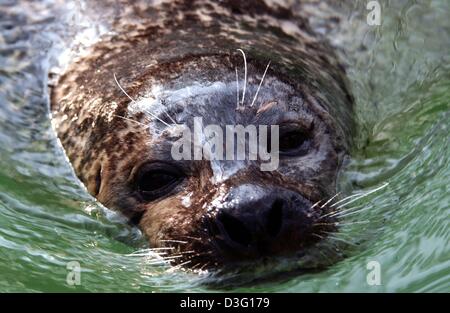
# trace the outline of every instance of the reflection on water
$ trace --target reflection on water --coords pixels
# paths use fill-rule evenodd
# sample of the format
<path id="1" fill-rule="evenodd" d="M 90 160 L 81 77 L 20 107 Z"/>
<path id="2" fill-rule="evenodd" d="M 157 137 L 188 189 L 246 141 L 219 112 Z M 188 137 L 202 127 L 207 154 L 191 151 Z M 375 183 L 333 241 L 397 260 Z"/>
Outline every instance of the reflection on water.
<path id="1" fill-rule="evenodd" d="M 387 291 L 449 291 L 450 281 L 449 242 L 450 237 L 448 221 L 450 193 L 449 103 L 450 95 L 450 8 L 446 0 L 415 4 L 405 1 L 383 5 L 382 26 L 372 28 L 365 25 L 365 1 L 339 8 L 335 13 L 345 17 L 341 28 L 324 32 L 339 49 L 340 56 L 347 63 L 357 104 L 356 118 L 359 124 L 356 147 L 339 183 L 345 194 L 359 193 L 389 181 L 387 188 L 354 203 L 354 214 L 347 215 L 340 239 L 351 242 L 347 258 L 324 272 L 304 275 L 281 281 L 243 287 L 238 291 Z M 47 87 L 59 63 L 70 58 L 108 29 L 108 13 L 103 14 L 101 21 L 91 16 L 89 10 L 80 2 L 2 0 L 0 7 L 0 291 L 55 291 L 68 290 L 103 291 L 193 291 L 206 289 L 197 276 L 154 265 L 143 257 L 128 255 L 146 246 L 138 230 L 126 225 L 121 218 L 97 204 L 78 183 L 58 144 L 49 119 Z M 67 262 L 77 260 L 82 267 L 81 286 L 73 287 L 66 284 Z M 366 283 L 367 263 L 373 259 L 381 264 L 382 286 L 371 286 Z"/>

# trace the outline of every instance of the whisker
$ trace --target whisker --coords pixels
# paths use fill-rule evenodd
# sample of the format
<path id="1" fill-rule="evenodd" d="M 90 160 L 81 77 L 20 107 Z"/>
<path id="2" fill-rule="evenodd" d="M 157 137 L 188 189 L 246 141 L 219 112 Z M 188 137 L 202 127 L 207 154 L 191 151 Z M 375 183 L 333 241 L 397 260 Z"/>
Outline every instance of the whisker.
<path id="1" fill-rule="evenodd" d="M 318 220 L 320 220 L 327 217 L 334 217 L 336 212 L 337 214 L 338 212 L 339 211 L 335 210 L 331 212 L 330 212 L 319 217 Z"/>
<path id="2" fill-rule="evenodd" d="M 364 194 L 348 202 L 337 207 L 337 209 L 339 209 L 356 201 L 373 193 L 380 190 L 381 189 L 387 186 L 390 183 L 385 183 L 385 184 Z"/>
<path id="3" fill-rule="evenodd" d="M 181 251 L 180 253 L 181 255 L 192 254 L 196 252 L 197 251 L 191 250 L 187 251 Z"/>
<path id="4" fill-rule="evenodd" d="M 137 253 L 127 254 L 124 256 L 133 257 L 137 257 L 152 256 L 152 254 L 151 250 L 150 252 L 142 253 Z M 163 253 L 155 252 L 153 255 L 153 256 L 158 257 L 164 258 L 163 257 L 168 253 Z"/>
<path id="5" fill-rule="evenodd" d="M 334 199 L 339 195 L 340 195 L 341 192 L 338 192 L 337 194 L 332 197 L 320 207 L 323 208 L 327 205 Z"/>
<path id="6" fill-rule="evenodd" d="M 359 224 L 366 224 L 371 222 L 367 220 L 363 221 L 347 222 L 341 222 L 323 223 L 315 223 L 314 226 L 347 226 Z"/>
<path id="7" fill-rule="evenodd" d="M 361 224 L 367 224 L 371 222 L 367 220 L 363 221 L 358 221 L 345 223 L 337 222 L 336 223 L 337 226 L 347 226 Z"/>
<path id="8" fill-rule="evenodd" d="M 356 213 L 360 213 L 366 211 L 370 209 L 372 209 L 372 207 L 370 206 L 366 207 L 364 207 L 359 209 L 355 211 L 351 211 L 347 210 L 346 213 L 342 214 L 339 214 L 339 218 L 346 217 Z"/>
<path id="9" fill-rule="evenodd" d="M 211 264 L 211 262 L 208 262 L 204 264 L 200 269 L 201 272 L 206 266 L 207 266 Z"/>
<path id="10" fill-rule="evenodd" d="M 336 237 L 329 234 L 328 233 L 327 238 L 328 238 L 333 240 L 342 242 L 349 245 L 356 246 L 357 246 L 356 244 L 341 238 Z"/>
<path id="11" fill-rule="evenodd" d="M 214 252 L 210 251 L 208 252 L 202 252 L 189 256 L 192 258 L 198 257 L 200 256 L 209 255 L 213 253 Z"/>
<path id="12" fill-rule="evenodd" d="M 150 109 L 146 108 L 143 111 L 146 113 L 150 114 L 150 115 L 168 127 L 170 127 L 172 126 L 160 118 L 150 111 L 148 110 Z"/>
<path id="13" fill-rule="evenodd" d="M 310 209 L 313 209 L 314 208 L 321 203 L 322 200 L 320 200 L 318 201 L 311 206 Z"/>
<path id="14" fill-rule="evenodd" d="M 146 250 L 171 250 L 176 248 L 172 246 L 167 246 L 169 247 L 159 247 L 149 248 Z"/>
<path id="15" fill-rule="evenodd" d="M 172 259 L 181 258 L 184 256 L 181 252 L 180 254 L 177 254 L 171 255 L 165 259 L 170 259 L 168 258 Z"/>
<path id="16" fill-rule="evenodd" d="M 154 247 L 156 248 L 152 248 L 142 249 L 135 252 L 141 253 L 139 252 L 149 252 L 163 250 L 172 250 L 176 248 L 174 247 Z"/>
<path id="17" fill-rule="evenodd" d="M 314 236 L 318 237 L 318 238 L 323 240 L 324 238 L 324 237 L 319 235 L 315 233 L 313 233 L 312 236 Z"/>
<path id="18" fill-rule="evenodd" d="M 162 259 L 160 260 L 159 264 L 161 261 L 165 263 L 170 264 L 171 261 L 184 257 L 181 255 L 176 255 L 174 256 L 160 258 Z M 154 264 L 151 262 L 147 263 L 150 264 Z M 158 264 L 158 263 L 157 261 L 156 264 Z"/>
<path id="19" fill-rule="evenodd" d="M 387 186 L 390 183 L 385 183 L 385 184 L 370 191 L 365 193 L 360 193 L 353 195 L 347 197 L 339 201 L 338 201 L 329 207 L 333 207 L 342 202 L 351 198 L 355 198 L 355 199 L 336 207 L 334 210 L 323 215 L 318 219 L 321 219 L 327 217 L 333 217 L 338 215 L 343 216 L 342 214 L 345 212 L 348 212 L 356 209 L 358 207 L 354 208 L 350 208 L 346 210 L 339 210 L 342 208 L 354 202 L 379 190 Z"/>
<path id="20" fill-rule="evenodd" d="M 164 111 L 164 112 L 168 118 L 172 121 L 173 124 L 177 125 L 178 123 L 166 112 L 168 111 Z"/>
<path id="21" fill-rule="evenodd" d="M 138 121 L 130 119 L 131 118 L 127 118 L 119 115 L 113 114 L 113 116 L 123 119 L 128 121 L 133 122 L 139 125 L 145 127 L 143 128 L 148 128 L 149 126 L 150 125 L 146 125 Z"/>
<path id="22" fill-rule="evenodd" d="M 334 222 L 330 223 L 315 223 L 314 226 L 334 226 L 338 224 L 338 222 Z"/>
<path id="23" fill-rule="evenodd" d="M 247 62 L 245 52 L 241 49 L 237 49 L 237 51 L 241 52 L 243 56 L 244 62 L 244 86 L 243 91 L 241 104 L 244 105 L 245 96 L 247 81 Z"/>
<path id="24" fill-rule="evenodd" d="M 334 207 L 343 202 L 347 201 L 349 199 L 357 197 L 362 195 L 365 193 L 360 193 L 362 192 L 355 194 L 354 194 L 346 197 L 336 202 L 329 207 Z"/>
<path id="25" fill-rule="evenodd" d="M 194 270 L 203 263 L 199 262 L 189 268 L 192 270 Z"/>
<path id="26" fill-rule="evenodd" d="M 126 254 L 125 256 L 135 257 L 144 256 L 151 256 L 153 255 L 159 257 L 163 257 L 163 256 L 168 254 L 167 250 L 171 250 L 176 249 L 173 247 L 158 247 L 156 248 L 142 249 L 134 252 L 130 254 Z"/>
<path id="27" fill-rule="evenodd" d="M 122 87 L 119 83 L 115 74 L 116 73 L 113 73 L 114 79 L 117 85 L 120 89 L 132 102 L 136 103 L 136 102 Z M 151 112 L 149 111 L 146 112 L 150 114 L 150 115 L 164 124 L 169 127 L 170 127 L 170 125 Z"/>
<path id="28" fill-rule="evenodd" d="M 113 73 L 114 79 L 117 85 L 124 94 L 133 102 L 135 102 L 135 101 L 122 87 L 119 83 L 116 77 L 116 75 L 117 74 Z"/>
<path id="29" fill-rule="evenodd" d="M 362 208 L 359 206 L 354 206 L 356 207 L 347 208 L 343 210 L 336 209 L 331 212 L 330 212 L 323 216 L 324 217 L 328 216 L 330 217 L 334 217 L 341 214 L 349 212 L 354 210 L 358 210 Z"/>
<path id="30" fill-rule="evenodd" d="M 323 230 L 322 229 L 321 233 L 327 236 L 332 236 L 336 234 L 340 234 L 338 235 L 340 236 L 343 234 L 341 233 L 332 232 Z"/>
<path id="31" fill-rule="evenodd" d="M 236 79 L 236 90 L 237 88 L 236 92 L 237 100 L 236 105 L 236 109 L 239 109 L 239 87 L 238 72 L 237 67 L 235 67 Z"/>
<path id="32" fill-rule="evenodd" d="M 163 259 L 155 261 L 151 261 L 144 263 L 147 265 L 169 265 L 170 263 Z"/>
<path id="33" fill-rule="evenodd" d="M 261 80 L 259 85 L 257 89 L 254 97 L 252 102 L 250 106 L 251 107 L 253 106 L 256 100 L 260 89 L 262 85 L 268 69 L 270 65 L 271 61 L 269 61 L 266 67 Z"/>
<path id="34" fill-rule="evenodd" d="M 166 273 L 170 273 L 182 267 L 183 266 L 192 262 L 193 261 L 189 260 L 185 262 L 177 265 L 168 269 L 167 271 L 166 269 Z"/>
<path id="35" fill-rule="evenodd" d="M 332 205 L 330 206 L 332 207 L 336 206 L 341 203 L 349 199 L 354 198 L 356 198 L 341 206 L 343 206 L 347 205 L 361 198 L 377 191 L 387 186 L 390 183 L 385 183 L 385 184 L 368 192 L 364 193 L 358 193 L 347 197 L 338 201 Z M 337 208 L 339 208 L 338 206 Z"/>
<path id="36" fill-rule="evenodd" d="M 200 241 L 202 241 L 202 239 L 198 237 L 187 236 L 183 236 L 183 237 L 195 240 Z"/>
<path id="37" fill-rule="evenodd" d="M 170 242 L 179 243 L 186 244 L 189 242 L 177 240 L 164 239 L 166 240 L 159 240 L 162 242 Z"/>

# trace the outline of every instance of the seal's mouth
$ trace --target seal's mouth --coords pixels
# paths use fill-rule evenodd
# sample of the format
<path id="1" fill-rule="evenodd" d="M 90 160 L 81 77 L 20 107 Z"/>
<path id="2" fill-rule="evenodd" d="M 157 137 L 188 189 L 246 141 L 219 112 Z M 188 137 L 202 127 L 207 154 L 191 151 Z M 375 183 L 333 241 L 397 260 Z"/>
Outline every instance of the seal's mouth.
<path id="1" fill-rule="evenodd" d="M 223 203 L 210 207 L 207 212 L 202 216 L 200 226 L 195 234 L 191 234 L 189 242 L 178 247 L 177 252 L 181 257 L 174 260 L 174 265 L 182 263 L 184 268 L 207 270 L 222 271 L 251 269 L 262 264 L 271 264 L 272 269 L 289 259 L 296 262 L 302 259 L 308 259 L 308 264 L 304 266 L 316 269 L 319 263 L 311 259 L 311 249 L 326 238 L 330 234 L 337 231 L 337 224 L 334 217 L 330 215 L 332 209 L 328 206 L 315 204 L 298 193 L 293 191 L 281 188 L 266 188 L 251 186 L 241 186 L 231 191 Z"/>

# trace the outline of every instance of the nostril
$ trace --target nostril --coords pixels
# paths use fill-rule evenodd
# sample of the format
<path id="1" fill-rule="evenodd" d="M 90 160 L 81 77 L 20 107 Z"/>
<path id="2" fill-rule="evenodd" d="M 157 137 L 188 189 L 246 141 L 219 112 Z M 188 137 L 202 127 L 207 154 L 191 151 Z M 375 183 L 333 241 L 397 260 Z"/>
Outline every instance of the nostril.
<path id="1" fill-rule="evenodd" d="M 226 232 L 231 240 L 242 245 L 247 246 L 251 243 L 252 239 L 252 235 L 244 224 L 238 219 L 226 213 L 221 213 L 218 217 L 219 222 L 223 225 L 223 227 Z"/>
<path id="2" fill-rule="evenodd" d="M 266 225 L 268 234 L 274 237 L 280 232 L 282 224 L 283 212 L 283 201 L 279 199 L 276 199 L 272 205 L 267 217 L 267 223 Z"/>

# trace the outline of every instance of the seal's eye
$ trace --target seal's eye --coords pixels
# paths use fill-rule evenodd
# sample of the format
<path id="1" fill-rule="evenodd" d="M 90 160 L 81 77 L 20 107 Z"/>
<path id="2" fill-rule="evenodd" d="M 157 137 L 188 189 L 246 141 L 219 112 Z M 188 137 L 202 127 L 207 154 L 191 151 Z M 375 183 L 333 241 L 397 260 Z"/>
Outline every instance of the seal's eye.
<path id="1" fill-rule="evenodd" d="M 143 165 L 139 170 L 135 181 L 137 189 L 145 201 L 151 201 L 161 197 L 167 194 L 173 190 L 183 178 L 181 171 L 174 167 L 167 164 L 155 163 L 151 163 Z"/>
<path id="2" fill-rule="evenodd" d="M 292 130 L 285 130 L 280 132 L 279 148 L 281 155 L 290 156 L 299 156 L 304 155 L 307 153 L 310 146 L 310 138 L 309 134 L 300 129 L 294 129 Z"/>

